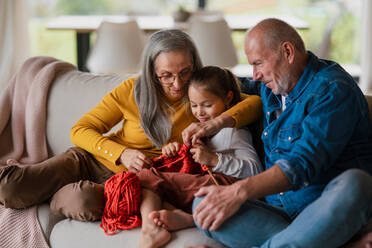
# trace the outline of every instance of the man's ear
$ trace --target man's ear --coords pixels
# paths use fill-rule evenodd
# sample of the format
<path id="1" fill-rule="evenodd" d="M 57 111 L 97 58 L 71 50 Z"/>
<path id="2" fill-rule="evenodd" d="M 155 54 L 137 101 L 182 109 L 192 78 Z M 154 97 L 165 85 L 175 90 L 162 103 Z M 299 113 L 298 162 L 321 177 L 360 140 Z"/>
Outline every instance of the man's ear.
<path id="1" fill-rule="evenodd" d="M 287 42 L 283 42 L 282 45 L 281 45 L 284 58 L 286 58 L 289 64 L 292 64 L 294 61 L 294 57 L 295 49 L 294 45 L 290 42 L 286 41 Z"/>
<path id="2" fill-rule="evenodd" d="M 227 94 L 227 96 L 225 100 L 225 106 L 230 106 L 231 102 L 233 98 L 233 92 L 230 90 Z"/>

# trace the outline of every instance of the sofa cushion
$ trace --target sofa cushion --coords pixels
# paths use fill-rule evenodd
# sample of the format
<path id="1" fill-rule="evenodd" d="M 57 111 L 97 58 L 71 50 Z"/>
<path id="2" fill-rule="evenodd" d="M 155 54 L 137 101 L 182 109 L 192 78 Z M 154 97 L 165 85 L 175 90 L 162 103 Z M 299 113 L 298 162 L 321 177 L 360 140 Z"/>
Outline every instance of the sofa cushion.
<path id="1" fill-rule="evenodd" d="M 44 203 L 38 206 L 38 212 L 37 210 L 38 218 L 39 222 L 42 229 L 47 242 L 49 242 L 51 232 L 55 224 L 64 219 L 66 218 L 63 216 L 58 216 L 52 213 L 49 204 Z"/>
<path id="2" fill-rule="evenodd" d="M 54 248 L 78 248 L 85 247 L 96 248 L 108 247 L 112 248 L 133 247 L 138 247 L 138 243 L 140 234 L 140 228 L 137 228 L 129 230 L 121 231 L 114 235 L 110 236 L 106 235 L 99 226 L 100 222 L 82 222 L 70 219 L 65 219 L 56 224 L 53 229 L 50 238 L 50 245 Z M 204 244 L 214 248 L 220 248 L 224 246 L 211 239 L 199 232 L 197 228 L 189 228 L 172 233 L 172 239 L 165 247 L 171 247 L 175 248 L 192 246 Z"/>
<path id="3" fill-rule="evenodd" d="M 115 76 L 109 75 L 97 75 L 90 73 L 86 73 L 78 71 L 70 71 L 59 75 L 58 75 L 51 88 L 49 93 L 47 109 L 47 140 L 51 155 L 59 154 L 65 151 L 73 145 L 70 141 L 70 130 L 77 120 L 81 118 L 83 114 L 87 112 L 98 104 L 105 94 L 110 91 L 130 76 L 128 75 Z"/>

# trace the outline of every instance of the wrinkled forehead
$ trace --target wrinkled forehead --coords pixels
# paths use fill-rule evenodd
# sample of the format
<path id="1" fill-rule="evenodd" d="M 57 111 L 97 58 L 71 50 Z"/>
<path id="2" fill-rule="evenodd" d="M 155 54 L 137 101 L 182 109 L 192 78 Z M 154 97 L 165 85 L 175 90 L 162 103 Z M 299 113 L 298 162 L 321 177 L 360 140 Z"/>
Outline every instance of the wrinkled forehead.
<path id="1" fill-rule="evenodd" d="M 182 50 L 175 50 L 177 51 L 162 52 L 157 56 L 154 62 L 155 70 L 160 70 L 169 71 L 169 72 L 181 70 L 188 67 L 192 67 L 193 66 L 191 57 L 188 51 Z"/>

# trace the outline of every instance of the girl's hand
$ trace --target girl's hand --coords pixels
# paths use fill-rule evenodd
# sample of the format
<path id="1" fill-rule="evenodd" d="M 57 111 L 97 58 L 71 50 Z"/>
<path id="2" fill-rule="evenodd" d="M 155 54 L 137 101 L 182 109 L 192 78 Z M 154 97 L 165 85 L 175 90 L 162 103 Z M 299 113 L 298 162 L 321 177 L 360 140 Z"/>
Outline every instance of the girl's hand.
<path id="1" fill-rule="evenodd" d="M 219 132 L 222 128 L 229 127 L 234 127 L 235 123 L 235 121 L 230 115 L 223 113 L 219 115 L 219 116 L 205 122 L 198 122 L 192 123 L 186 128 L 182 131 L 182 135 L 183 141 L 187 146 L 196 144 L 197 143 L 204 137 L 208 137 L 213 135 Z"/>
<path id="2" fill-rule="evenodd" d="M 149 168 L 152 166 L 152 162 L 150 158 L 149 158 L 141 152 L 139 150 L 127 148 L 123 152 L 120 157 L 120 161 L 123 165 L 127 167 L 127 169 L 131 172 L 137 173 L 143 169 L 144 168 Z"/>
<path id="3" fill-rule="evenodd" d="M 200 143 L 193 145 L 190 151 L 195 162 L 206 165 L 210 167 L 215 167 L 218 163 L 218 156 L 214 153 L 209 150 L 204 144 Z"/>
<path id="4" fill-rule="evenodd" d="M 174 142 L 170 143 L 162 147 L 162 154 L 166 156 L 167 157 L 171 157 L 177 155 L 178 152 L 181 146 L 182 145 L 177 142 Z"/>

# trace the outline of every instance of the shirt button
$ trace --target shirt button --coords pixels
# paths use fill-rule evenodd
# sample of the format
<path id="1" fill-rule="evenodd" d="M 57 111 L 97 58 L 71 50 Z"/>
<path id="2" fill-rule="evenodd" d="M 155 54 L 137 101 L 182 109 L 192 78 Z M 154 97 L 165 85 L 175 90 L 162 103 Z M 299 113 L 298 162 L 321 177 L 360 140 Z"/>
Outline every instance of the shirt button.
<path id="1" fill-rule="evenodd" d="M 285 194 L 282 192 L 280 192 L 279 195 L 283 196 Z"/>
<path id="2" fill-rule="evenodd" d="M 270 112 L 267 112 L 267 115 L 270 115 Z"/>
<path id="3" fill-rule="evenodd" d="M 266 132 L 264 132 L 264 136 L 267 136 L 269 134 Z"/>
<path id="4" fill-rule="evenodd" d="M 101 150 L 101 147 L 99 145 L 97 149 L 100 150 Z"/>
<path id="5" fill-rule="evenodd" d="M 111 158 L 113 155 L 111 152 L 110 154 Z"/>
<path id="6" fill-rule="evenodd" d="M 292 139 L 289 135 L 288 140 L 290 141 Z"/>
<path id="7" fill-rule="evenodd" d="M 106 150 L 103 152 L 106 154 L 109 152 Z"/>

